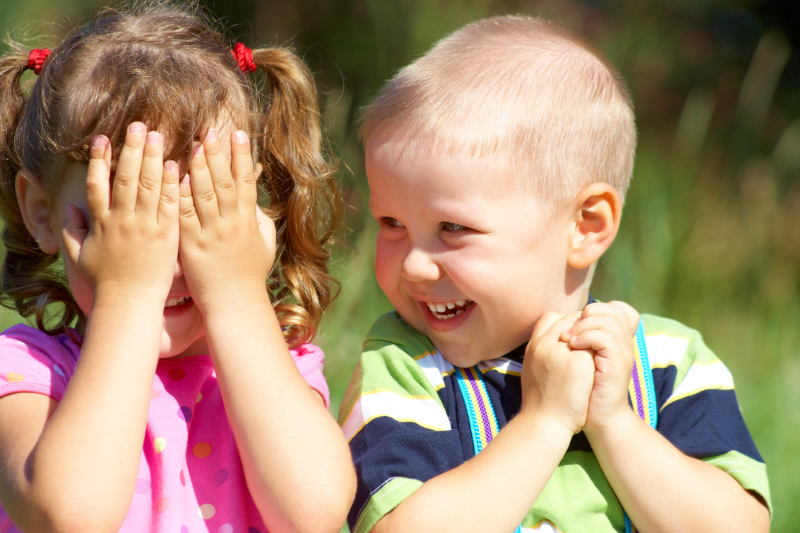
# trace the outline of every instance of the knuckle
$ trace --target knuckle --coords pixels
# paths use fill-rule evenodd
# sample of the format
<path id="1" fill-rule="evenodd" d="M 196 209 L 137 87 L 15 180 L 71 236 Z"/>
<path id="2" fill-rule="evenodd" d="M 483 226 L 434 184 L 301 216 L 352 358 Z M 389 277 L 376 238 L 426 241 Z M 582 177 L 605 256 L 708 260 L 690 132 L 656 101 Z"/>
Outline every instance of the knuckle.
<path id="1" fill-rule="evenodd" d="M 139 185 L 140 189 L 143 189 L 150 192 L 154 191 L 158 186 L 159 182 L 149 177 L 142 176 L 139 180 Z"/>
<path id="2" fill-rule="evenodd" d="M 216 187 L 223 190 L 230 190 L 235 187 L 235 183 L 231 176 L 224 176 L 216 181 Z"/>
<path id="3" fill-rule="evenodd" d="M 180 209 L 180 217 L 184 219 L 190 219 L 196 217 L 196 210 L 193 204 L 189 206 L 185 206 Z"/>
<path id="4" fill-rule="evenodd" d="M 209 190 L 201 191 L 198 196 L 198 199 L 203 202 L 211 202 L 215 201 L 216 197 L 215 191 L 212 189 L 207 189 Z"/>

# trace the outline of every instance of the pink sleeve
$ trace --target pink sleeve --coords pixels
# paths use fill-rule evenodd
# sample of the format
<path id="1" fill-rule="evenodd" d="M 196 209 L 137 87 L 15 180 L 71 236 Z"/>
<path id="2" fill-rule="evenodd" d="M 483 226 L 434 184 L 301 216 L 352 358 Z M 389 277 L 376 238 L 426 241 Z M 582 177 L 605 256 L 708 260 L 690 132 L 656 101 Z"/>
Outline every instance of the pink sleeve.
<path id="1" fill-rule="evenodd" d="M 291 355 L 301 375 L 311 388 L 318 392 L 323 399 L 326 407 L 329 407 L 329 390 L 323 373 L 324 363 L 324 354 L 320 348 L 311 344 L 305 344 L 290 350 Z"/>
<path id="2" fill-rule="evenodd" d="M 26 325 L 16 325 L 0 334 L 0 397 L 15 393 L 26 392 L 43 394 L 60 401 L 75 368 L 80 348 L 65 335 L 51 336 L 39 330 Z"/>

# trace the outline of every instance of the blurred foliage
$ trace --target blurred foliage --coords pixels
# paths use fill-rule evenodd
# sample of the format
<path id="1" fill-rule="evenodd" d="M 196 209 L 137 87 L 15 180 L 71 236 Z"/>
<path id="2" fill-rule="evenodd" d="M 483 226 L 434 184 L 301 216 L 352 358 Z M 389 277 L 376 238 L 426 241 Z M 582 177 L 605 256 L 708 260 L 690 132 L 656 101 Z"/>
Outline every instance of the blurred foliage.
<path id="1" fill-rule="evenodd" d="M 371 321 L 390 308 L 373 276 L 375 226 L 367 211 L 368 191 L 354 123 L 359 111 L 394 72 L 426 51 L 432 43 L 472 20 L 497 14 L 518 13 L 548 17 L 586 36 L 610 58 L 628 82 L 635 102 L 640 140 L 636 166 L 619 236 L 599 265 L 592 292 L 601 299 L 624 299 L 641 311 L 672 317 L 700 331 L 733 372 L 745 418 L 769 467 L 774 508 L 772 532 L 797 531 L 800 515 L 800 360 L 800 128 L 800 3 L 775 0 L 562 0 L 557 2 L 538 0 L 210 0 L 206 5 L 237 37 L 249 44 L 290 44 L 303 56 L 317 76 L 331 151 L 340 159 L 341 181 L 348 206 L 346 227 L 333 267 L 342 283 L 342 293 L 327 316 L 319 341 L 328 354 L 327 373 L 335 412 Z M 88 0 L 2 0 L 0 18 L 7 28 L 23 28 L 32 35 L 58 35 L 101 3 Z"/>

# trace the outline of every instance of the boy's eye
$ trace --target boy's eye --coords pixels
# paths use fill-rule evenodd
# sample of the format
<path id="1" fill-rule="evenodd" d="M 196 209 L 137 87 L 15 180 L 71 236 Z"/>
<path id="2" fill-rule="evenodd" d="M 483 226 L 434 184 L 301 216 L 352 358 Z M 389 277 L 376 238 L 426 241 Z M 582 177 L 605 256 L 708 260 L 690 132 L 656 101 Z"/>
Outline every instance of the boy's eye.
<path id="1" fill-rule="evenodd" d="M 394 218 L 388 217 L 381 217 L 378 221 L 381 227 L 397 228 L 401 228 L 405 226 L 401 222 Z"/>
<path id="2" fill-rule="evenodd" d="M 444 231 L 453 232 L 468 229 L 466 226 L 459 224 L 449 222 L 445 222 L 443 223 L 442 224 L 442 230 Z"/>

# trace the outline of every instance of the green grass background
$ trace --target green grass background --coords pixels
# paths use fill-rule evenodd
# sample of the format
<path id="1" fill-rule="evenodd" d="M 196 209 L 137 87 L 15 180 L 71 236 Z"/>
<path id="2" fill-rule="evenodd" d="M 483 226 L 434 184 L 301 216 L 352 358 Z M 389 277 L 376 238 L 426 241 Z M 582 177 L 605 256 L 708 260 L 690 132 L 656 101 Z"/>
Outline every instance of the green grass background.
<path id="1" fill-rule="evenodd" d="M 354 133 L 354 117 L 385 80 L 443 36 L 470 21 L 494 14 L 517 13 L 546 16 L 584 34 L 616 64 L 631 87 L 636 107 L 640 141 L 632 185 L 617 240 L 599 264 L 592 291 L 598 299 L 625 299 L 640 311 L 672 317 L 700 330 L 734 374 L 742 411 L 769 469 L 774 509 L 772 532 L 800 532 L 800 149 L 800 66 L 796 10 L 787 3 L 750 0 L 565 0 L 557 2 L 509 0 L 309 0 L 290 2 L 278 0 L 220 0 L 206 5 L 235 35 L 247 44 L 289 44 L 312 66 L 320 87 L 325 127 L 332 154 L 340 160 L 340 177 L 347 205 L 347 226 L 336 249 L 333 270 L 342 283 L 342 292 L 326 316 L 318 341 L 327 353 L 327 372 L 335 414 L 370 323 L 390 307 L 373 276 L 375 226 L 366 208 L 368 197 L 361 150 Z M 34 47 L 53 46 L 63 32 L 103 3 L 91 0 L 3 0 L 0 4 L 0 24 Z M 20 318 L 3 309 L 0 320 L 6 327 Z"/>

